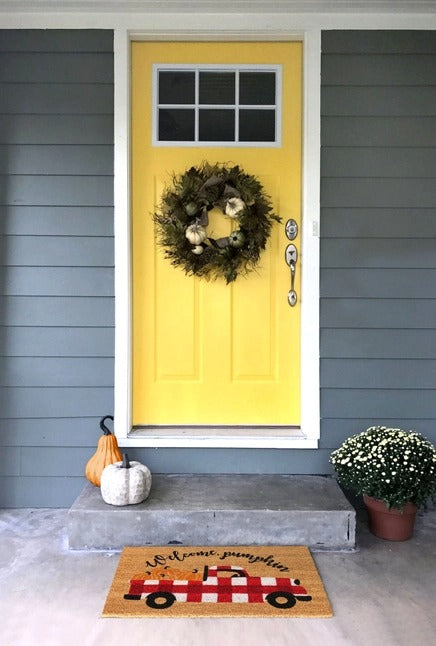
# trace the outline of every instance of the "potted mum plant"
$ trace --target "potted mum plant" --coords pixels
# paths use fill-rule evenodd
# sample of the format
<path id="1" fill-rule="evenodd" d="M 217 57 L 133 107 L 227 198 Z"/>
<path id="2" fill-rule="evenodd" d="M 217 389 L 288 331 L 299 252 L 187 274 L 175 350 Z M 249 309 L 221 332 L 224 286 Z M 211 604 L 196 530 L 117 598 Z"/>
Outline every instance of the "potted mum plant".
<path id="1" fill-rule="evenodd" d="M 413 533 L 415 516 L 418 507 L 425 506 L 428 499 L 436 499 L 436 449 L 430 441 L 417 432 L 378 426 L 374 426 L 359 434 L 351 436 L 339 448 L 332 452 L 330 460 L 343 487 L 363 496 L 364 502 L 368 511 L 370 531 L 377 536 L 389 540 L 407 540 Z"/>

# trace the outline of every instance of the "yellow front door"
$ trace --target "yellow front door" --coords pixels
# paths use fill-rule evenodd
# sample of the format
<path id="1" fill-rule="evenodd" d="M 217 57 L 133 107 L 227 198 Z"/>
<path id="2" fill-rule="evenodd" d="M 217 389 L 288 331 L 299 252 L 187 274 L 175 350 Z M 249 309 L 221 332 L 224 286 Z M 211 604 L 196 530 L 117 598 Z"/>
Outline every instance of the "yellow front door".
<path id="1" fill-rule="evenodd" d="M 294 307 L 289 306 L 290 270 L 285 261 L 285 250 L 289 242 L 285 232 L 285 222 L 292 217 L 300 227 L 301 199 L 301 114 L 302 44 L 298 42 L 243 42 L 221 43 L 199 42 L 133 42 L 132 47 L 132 138 L 133 356 L 133 426 L 179 426 L 300 426 L 300 298 Z M 257 270 L 226 286 L 225 280 L 210 281 L 186 275 L 182 269 L 172 266 L 157 243 L 152 216 L 164 188 L 171 184 L 171 178 L 203 162 L 238 165 L 247 173 L 257 177 L 272 200 L 275 212 L 283 219 L 281 224 L 275 224 Z M 159 115 L 152 119 L 153 103 L 159 102 L 155 85 L 159 68 L 170 72 L 167 105 L 178 100 L 177 82 L 187 86 L 202 68 L 206 73 L 220 71 L 232 75 L 232 67 L 245 70 L 279 69 L 276 79 L 277 108 L 277 142 L 258 141 L 262 136 L 254 132 L 254 141 L 208 143 L 184 141 L 198 109 L 188 97 L 181 106 L 168 108 L 164 115 L 182 117 L 175 143 L 159 142 Z M 219 130 L 226 131 L 228 118 L 229 100 L 222 98 L 216 112 L 211 111 Z M 213 231 L 226 236 L 230 231 L 226 218 L 212 212 Z M 298 257 L 294 291 L 300 296 L 300 261 Z M 254 85 L 250 90 L 257 113 L 257 98 Z M 170 75 L 181 70 L 189 73 L 184 76 Z M 163 140 L 167 136 L 162 118 Z M 300 234 L 293 243 L 299 247 Z M 224 84 L 221 97 L 227 92 Z"/>

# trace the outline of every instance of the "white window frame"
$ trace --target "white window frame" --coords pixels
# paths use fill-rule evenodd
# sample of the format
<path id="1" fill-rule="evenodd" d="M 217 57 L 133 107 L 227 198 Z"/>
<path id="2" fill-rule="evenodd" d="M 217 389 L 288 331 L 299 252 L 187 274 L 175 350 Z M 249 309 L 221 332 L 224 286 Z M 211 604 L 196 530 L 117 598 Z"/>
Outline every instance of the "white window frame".
<path id="1" fill-rule="evenodd" d="M 132 388 L 131 365 L 132 361 L 131 316 L 132 312 L 131 291 L 130 170 L 130 44 L 132 40 L 174 40 L 175 33 L 159 37 L 153 33 L 129 32 L 125 30 L 114 30 L 115 87 L 115 333 L 115 429 L 120 447 L 146 447 L 261 448 L 317 448 L 320 435 L 319 340 L 319 202 L 320 180 L 320 82 L 321 30 L 305 30 L 297 33 L 253 34 L 219 34 L 207 40 L 297 40 L 303 42 L 303 106 L 302 225 L 299 240 L 302 261 L 301 290 L 301 424 L 299 429 L 276 427 L 266 429 L 244 428 L 219 429 L 215 428 L 180 428 L 180 432 L 163 428 L 151 428 L 139 434 L 132 431 Z M 178 34 L 180 40 L 196 40 L 191 34 Z"/>
<path id="2" fill-rule="evenodd" d="M 152 145 L 156 147 L 235 147 L 240 148 L 254 147 L 277 148 L 281 146 L 282 124 L 282 65 L 247 65 L 197 64 L 193 65 L 187 64 L 167 64 L 157 63 L 153 65 L 152 78 Z M 225 72 L 235 72 L 238 80 L 240 71 L 259 72 L 274 72 L 276 83 L 275 101 L 274 105 L 240 105 L 238 89 L 236 91 L 235 103 L 230 105 L 222 104 L 209 105 L 200 103 L 198 95 L 198 76 L 202 71 Z M 196 77 L 196 95 L 194 104 L 160 104 L 157 96 L 158 82 L 158 76 L 160 71 L 187 71 L 194 72 Z M 195 139 L 186 141 L 160 140 L 158 136 L 158 110 L 162 107 L 188 109 L 195 110 Z M 265 141 L 241 142 L 237 140 L 239 116 L 240 109 L 274 110 L 275 116 L 275 132 L 274 141 Z M 217 141 L 199 140 L 198 127 L 199 123 L 198 114 L 199 110 L 208 108 L 233 110 L 235 114 L 235 139 L 227 141 Z"/>

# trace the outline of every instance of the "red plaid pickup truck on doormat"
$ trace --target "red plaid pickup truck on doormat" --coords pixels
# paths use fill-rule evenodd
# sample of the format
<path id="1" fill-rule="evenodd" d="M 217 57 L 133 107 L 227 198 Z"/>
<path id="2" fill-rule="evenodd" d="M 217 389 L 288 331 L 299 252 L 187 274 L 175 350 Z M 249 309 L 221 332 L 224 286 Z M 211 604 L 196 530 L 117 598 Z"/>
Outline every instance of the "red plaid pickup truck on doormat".
<path id="1" fill-rule="evenodd" d="M 144 600 L 149 607 L 155 609 L 166 609 L 173 605 L 175 601 L 187 602 L 232 603 L 261 603 L 266 602 L 277 608 L 284 609 L 293 607 L 297 601 L 311 601 L 312 597 L 307 592 L 298 579 L 279 577 L 268 577 L 250 576 L 244 568 L 237 566 L 205 566 L 203 574 L 199 573 L 186 572 L 186 577 L 178 570 L 177 575 L 184 578 L 156 579 L 149 579 L 135 577 L 131 579 L 129 593 L 124 595 L 125 600 Z"/>

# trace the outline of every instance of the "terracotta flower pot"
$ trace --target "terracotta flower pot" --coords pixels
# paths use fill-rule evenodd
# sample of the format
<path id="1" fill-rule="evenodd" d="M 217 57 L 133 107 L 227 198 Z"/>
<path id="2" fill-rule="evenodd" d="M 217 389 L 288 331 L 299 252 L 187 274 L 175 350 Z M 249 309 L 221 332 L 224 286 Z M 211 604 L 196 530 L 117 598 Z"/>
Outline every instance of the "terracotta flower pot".
<path id="1" fill-rule="evenodd" d="M 415 519 L 417 508 L 413 503 L 409 502 L 401 509 L 390 509 L 381 501 L 364 495 L 363 498 L 368 511 L 370 531 L 376 536 L 383 539 L 393 541 L 402 541 L 410 539 L 413 534 Z"/>

